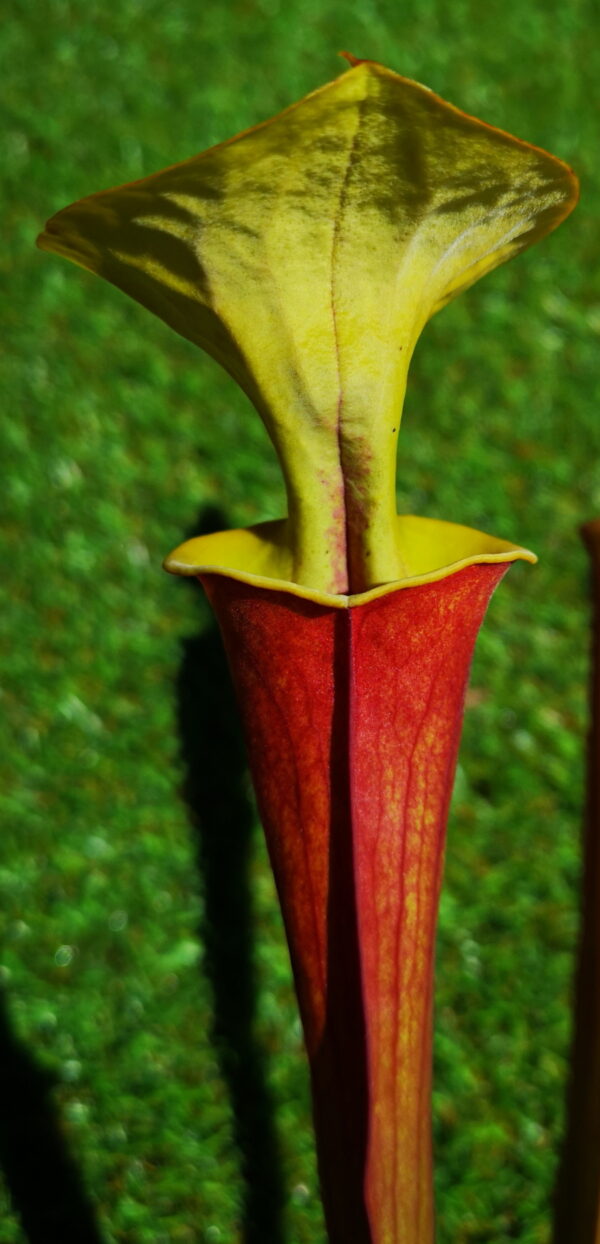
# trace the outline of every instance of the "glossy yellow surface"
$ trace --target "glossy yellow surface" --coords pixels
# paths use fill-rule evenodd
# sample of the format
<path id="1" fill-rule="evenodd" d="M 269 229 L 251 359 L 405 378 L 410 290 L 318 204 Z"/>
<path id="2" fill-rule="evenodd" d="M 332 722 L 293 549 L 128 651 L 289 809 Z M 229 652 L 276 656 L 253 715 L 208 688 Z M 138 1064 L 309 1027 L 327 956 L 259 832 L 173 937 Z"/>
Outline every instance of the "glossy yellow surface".
<path id="1" fill-rule="evenodd" d="M 337 608 L 349 608 L 400 588 L 439 580 L 466 566 L 478 563 L 511 562 L 515 560 L 537 561 L 535 555 L 527 549 L 462 525 L 412 516 L 401 516 L 394 519 L 394 533 L 399 545 L 407 550 L 409 559 L 402 577 L 359 594 L 332 594 L 301 586 L 293 581 L 293 548 L 289 520 L 263 523 L 250 528 L 222 532 L 192 539 L 175 549 L 165 560 L 165 569 L 176 575 L 193 576 L 206 572 L 220 573 L 255 585 L 282 591 Z"/>
<path id="2" fill-rule="evenodd" d="M 554 228 L 575 205 L 578 183 L 568 167 L 554 157 L 462 113 L 426 88 L 372 62 L 356 62 L 346 73 L 269 121 L 191 159 L 139 181 L 87 197 L 58 213 L 48 224 L 38 243 L 107 278 L 216 358 L 242 386 L 262 416 L 279 455 L 288 493 L 290 580 L 329 594 L 357 593 L 405 577 L 412 556 L 395 521 L 396 444 L 409 363 L 416 340 L 429 317 L 471 283 Z"/>

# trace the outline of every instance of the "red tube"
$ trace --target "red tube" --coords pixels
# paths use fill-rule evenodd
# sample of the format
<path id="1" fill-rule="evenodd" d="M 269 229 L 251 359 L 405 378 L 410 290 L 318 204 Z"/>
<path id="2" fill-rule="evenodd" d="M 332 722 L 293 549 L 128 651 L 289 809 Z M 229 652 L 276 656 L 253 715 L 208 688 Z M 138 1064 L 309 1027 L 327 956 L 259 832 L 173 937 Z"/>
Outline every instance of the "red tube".
<path id="1" fill-rule="evenodd" d="M 322 605 L 282 590 L 269 590 L 209 572 L 200 576 L 220 624 L 242 712 L 250 764 L 283 913 L 311 1069 L 314 1114 L 322 1193 L 331 1244 L 431 1244 L 433 1233 L 430 1102 L 434 943 L 447 817 L 462 721 L 464 697 L 475 639 L 492 592 L 509 565 L 502 563 L 471 565 L 433 583 L 403 588 L 346 609 Z"/>

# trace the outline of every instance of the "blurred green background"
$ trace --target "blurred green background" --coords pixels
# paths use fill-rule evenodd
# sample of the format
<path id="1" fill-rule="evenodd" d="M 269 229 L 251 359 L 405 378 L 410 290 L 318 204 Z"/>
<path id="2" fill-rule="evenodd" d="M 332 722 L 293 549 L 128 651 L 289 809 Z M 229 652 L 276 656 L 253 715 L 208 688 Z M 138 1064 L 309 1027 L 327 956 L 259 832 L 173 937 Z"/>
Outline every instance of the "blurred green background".
<path id="1" fill-rule="evenodd" d="M 600 511 L 597 345 L 600 326 L 596 91 L 600 67 L 596 0 L 531 0 L 524 8 L 490 1 L 242 0 L 229 4 L 125 0 L 110 9 L 94 0 L 6 0 L 1 39 L 4 322 L 2 329 L 3 611 L 0 879 L 2 922 L 0 1065 L 6 1111 L 1 1138 L 0 1244 L 241 1244 L 323 1244 L 304 1057 L 283 935 L 218 644 L 200 589 L 162 574 L 162 555 L 192 532 L 279 516 L 285 501 L 274 455 L 248 402 L 214 363 L 103 282 L 33 248 L 46 217 L 84 194 L 156 171 L 267 117 L 345 69 L 335 54 L 343 47 L 423 81 L 460 107 L 564 157 L 582 176 L 582 204 L 556 234 L 461 297 L 428 326 L 413 363 L 400 448 L 399 509 L 468 523 L 535 548 L 539 567 L 515 566 L 494 599 L 477 649 L 452 814 L 438 954 L 435 1109 L 439 1244 L 548 1240 L 549 1202 L 561 1133 L 577 908 L 588 633 L 587 566 L 576 528 Z"/>

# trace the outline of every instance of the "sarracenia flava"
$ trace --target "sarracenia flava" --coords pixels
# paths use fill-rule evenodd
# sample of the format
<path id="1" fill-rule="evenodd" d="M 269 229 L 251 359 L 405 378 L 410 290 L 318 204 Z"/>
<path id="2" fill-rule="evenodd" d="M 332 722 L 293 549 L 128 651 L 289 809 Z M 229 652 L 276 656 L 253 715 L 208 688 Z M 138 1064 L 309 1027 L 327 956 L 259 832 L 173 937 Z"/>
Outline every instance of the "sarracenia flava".
<path id="1" fill-rule="evenodd" d="M 200 577 L 219 619 L 244 719 L 250 761 L 286 926 L 310 1064 L 322 1195 L 331 1244 L 429 1244 L 433 1235 L 430 1123 L 432 961 L 445 828 L 472 648 L 490 596 L 511 561 L 534 555 L 504 540 L 443 521 L 395 515 L 396 443 L 410 357 L 425 322 L 456 294 L 557 226 L 576 203 L 577 179 L 563 162 L 457 110 L 424 87 L 372 62 L 349 58 L 350 70 L 271 120 L 178 165 L 131 184 L 92 195 L 59 212 L 48 224 L 39 244 L 107 278 L 216 358 L 247 393 L 266 424 L 281 463 L 289 502 L 286 519 L 188 541 L 166 559 L 167 570 Z"/>

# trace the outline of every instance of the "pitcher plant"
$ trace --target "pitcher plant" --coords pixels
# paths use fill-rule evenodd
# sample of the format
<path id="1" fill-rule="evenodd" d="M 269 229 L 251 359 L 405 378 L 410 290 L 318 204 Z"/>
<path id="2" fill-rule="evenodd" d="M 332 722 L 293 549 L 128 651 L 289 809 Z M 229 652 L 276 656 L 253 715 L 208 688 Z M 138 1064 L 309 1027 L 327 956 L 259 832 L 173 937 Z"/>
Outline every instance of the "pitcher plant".
<path id="1" fill-rule="evenodd" d="M 430 1244 L 434 1232 L 430 1122 L 433 956 L 447 817 L 473 645 L 490 597 L 512 561 L 536 557 L 521 546 L 444 520 L 396 515 L 396 447 L 408 366 L 426 320 L 472 283 L 555 228 L 577 202 L 577 179 L 562 161 L 454 108 L 427 88 L 376 63 L 348 56 L 350 69 L 277 116 L 191 159 L 136 182 L 89 196 L 56 214 L 38 243 L 111 281 L 217 359 L 247 394 L 266 425 L 280 461 L 287 494 L 286 518 L 189 540 L 165 560 L 168 571 L 200 578 L 220 624 L 242 713 L 252 774 L 284 918 L 310 1066 L 321 1189 L 330 1244 Z"/>

